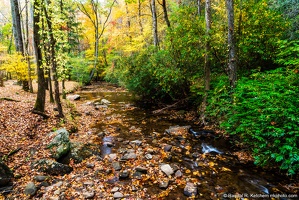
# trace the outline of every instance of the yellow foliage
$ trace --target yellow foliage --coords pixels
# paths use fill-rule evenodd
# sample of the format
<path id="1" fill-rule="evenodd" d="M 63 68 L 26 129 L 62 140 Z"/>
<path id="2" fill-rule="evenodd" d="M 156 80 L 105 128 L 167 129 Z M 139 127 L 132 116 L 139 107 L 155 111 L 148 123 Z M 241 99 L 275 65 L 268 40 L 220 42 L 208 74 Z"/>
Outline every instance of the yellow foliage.
<path id="1" fill-rule="evenodd" d="M 7 55 L 4 58 L 4 64 L 0 66 L 0 70 L 4 70 L 11 73 L 14 76 L 16 76 L 16 79 L 22 81 L 28 80 L 29 76 L 28 75 L 28 65 L 27 61 L 24 56 L 23 56 L 19 53 L 13 53 L 15 54 Z"/>

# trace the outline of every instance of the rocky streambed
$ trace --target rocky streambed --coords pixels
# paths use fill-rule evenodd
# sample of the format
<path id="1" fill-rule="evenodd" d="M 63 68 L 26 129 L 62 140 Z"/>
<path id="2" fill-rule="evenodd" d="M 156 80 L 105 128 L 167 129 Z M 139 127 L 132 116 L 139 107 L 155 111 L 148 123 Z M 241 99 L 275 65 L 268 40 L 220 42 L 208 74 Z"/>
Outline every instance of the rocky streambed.
<path id="1" fill-rule="evenodd" d="M 298 188 L 291 180 L 276 173 L 255 167 L 246 155 L 236 148 L 222 135 L 211 130 L 205 130 L 197 126 L 190 112 L 184 111 L 166 111 L 154 115 L 151 108 L 145 108 L 134 101 L 134 96 L 127 92 L 112 86 L 98 89 L 102 86 L 88 87 L 77 93 L 75 98 L 70 96 L 70 101 L 77 107 L 80 118 L 85 118 L 79 126 L 79 132 L 69 133 L 68 139 L 60 137 L 65 144 L 54 145 L 55 137 L 52 135 L 45 145 L 49 150 L 51 161 L 34 161 L 31 169 L 35 171 L 35 175 L 28 181 L 23 189 L 23 193 L 36 199 L 186 199 L 190 198 L 201 199 L 269 199 L 271 195 L 281 195 L 282 199 L 297 199 Z M 57 150 L 66 150 L 61 155 L 56 155 Z M 19 195 L 11 195 L 11 199 Z"/>

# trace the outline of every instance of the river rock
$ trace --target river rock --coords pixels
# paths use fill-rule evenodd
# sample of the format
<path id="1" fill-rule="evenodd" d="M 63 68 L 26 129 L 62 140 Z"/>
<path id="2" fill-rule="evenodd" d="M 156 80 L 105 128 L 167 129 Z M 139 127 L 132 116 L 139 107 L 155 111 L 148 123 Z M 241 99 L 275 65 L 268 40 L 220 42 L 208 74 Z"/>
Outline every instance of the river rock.
<path id="1" fill-rule="evenodd" d="M 24 192 L 26 195 L 30 195 L 31 196 L 35 195 L 36 191 L 37 193 L 37 188 L 33 182 L 29 182 L 26 186 Z"/>
<path id="2" fill-rule="evenodd" d="M 171 151 L 172 147 L 172 145 L 166 144 L 164 147 L 164 151 L 167 152 Z"/>
<path id="3" fill-rule="evenodd" d="M 160 166 L 161 171 L 162 171 L 168 176 L 172 175 L 174 172 L 170 165 L 168 164 L 164 164 Z"/>
<path id="4" fill-rule="evenodd" d="M 83 195 L 85 199 L 93 199 L 95 195 L 95 192 L 93 191 L 89 192 L 85 191 L 87 192 L 83 192 Z"/>
<path id="5" fill-rule="evenodd" d="M 164 181 L 160 181 L 159 186 L 159 188 L 163 189 L 167 189 L 169 184 L 169 180 L 162 180 Z"/>
<path id="6" fill-rule="evenodd" d="M 80 95 L 76 94 L 72 94 L 74 95 L 69 95 L 66 97 L 67 99 L 72 101 L 79 100 L 81 98 Z"/>
<path id="7" fill-rule="evenodd" d="M 94 155 L 99 156 L 100 154 L 100 150 L 97 145 L 86 143 L 88 144 L 77 142 L 73 142 L 75 143 L 71 143 L 71 148 L 69 154 L 62 160 L 64 164 L 65 163 L 69 163 L 69 160 L 72 159 L 75 163 L 79 163 L 88 158 Z"/>
<path id="8" fill-rule="evenodd" d="M 47 145 L 48 150 L 49 148 L 52 155 L 53 159 L 54 158 L 57 160 L 68 154 L 71 148 L 71 142 L 70 144 L 69 134 L 67 130 L 63 128 L 53 132 L 52 132 L 48 135 L 46 140 L 51 142 Z"/>
<path id="9" fill-rule="evenodd" d="M 132 145 L 136 146 L 140 146 L 142 143 L 142 141 L 138 140 L 132 140 L 134 141 L 130 141 L 130 145 L 131 145 L 134 146 Z"/>
<path id="10" fill-rule="evenodd" d="M 167 129 L 164 131 L 168 134 L 176 136 L 187 135 L 189 130 L 192 127 L 190 126 L 170 126 L 169 129 Z"/>
<path id="11" fill-rule="evenodd" d="M 106 99 L 101 99 L 101 102 L 100 103 L 104 105 L 108 105 L 112 103 L 108 100 Z"/>
<path id="12" fill-rule="evenodd" d="M 31 167 L 34 169 L 37 169 L 37 171 L 45 173 L 51 175 L 62 175 L 70 173 L 73 169 L 73 168 L 67 165 L 51 160 L 46 159 L 42 159 L 33 163 Z"/>
<path id="13" fill-rule="evenodd" d="M 38 175 L 39 176 L 35 176 L 34 179 L 34 180 L 38 182 L 42 182 L 49 178 L 48 176 Z"/>
<path id="14" fill-rule="evenodd" d="M 150 160 L 154 157 L 150 154 L 146 154 L 145 157 L 147 160 Z"/>
<path id="15" fill-rule="evenodd" d="M 189 182 L 188 182 L 185 187 L 184 190 L 184 195 L 189 196 L 187 197 L 191 197 L 192 195 L 196 196 L 197 194 L 197 188 L 193 183 Z"/>
<path id="16" fill-rule="evenodd" d="M 113 198 L 116 199 L 122 198 L 125 196 L 120 192 L 116 192 L 113 194 Z"/>
<path id="17" fill-rule="evenodd" d="M 127 170 L 122 170 L 124 171 L 120 172 L 119 177 L 121 179 L 125 179 L 129 177 L 129 171 Z"/>
<path id="18" fill-rule="evenodd" d="M 6 164 L 0 161 L 0 187 L 2 186 L 6 186 L 11 180 L 13 178 L 13 174 L 9 168 Z"/>
<path id="19" fill-rule="evenodd" d="M 124 154 L 122 158 L 121 159 L 121 160 L 125 160 L 136 159 L 137 157 L 137 155 L 136 154 L 132 152 L 127 152 L 129 153 Z"/>
<path id="20" fill-rule="evenodd" d="M 179 178 L 183 176 L 182 172 L 179 170 L 177 170 L 175 174 L 175 177 Z"/>
<path id="21" fill-rule="evenodd" d="M 116 161 L 112 163 L 112 167 L 113 167 L 115 171 L 117 171 L 121 170 L 122 167 L 121 166 L 119 162 Z"/>
<path id="22" fill-rule="evenodd" d="M 140 172 L 146 174 L 148 170 L 146 167 L 138 166 L 135 168 L 135 170 Z"/>

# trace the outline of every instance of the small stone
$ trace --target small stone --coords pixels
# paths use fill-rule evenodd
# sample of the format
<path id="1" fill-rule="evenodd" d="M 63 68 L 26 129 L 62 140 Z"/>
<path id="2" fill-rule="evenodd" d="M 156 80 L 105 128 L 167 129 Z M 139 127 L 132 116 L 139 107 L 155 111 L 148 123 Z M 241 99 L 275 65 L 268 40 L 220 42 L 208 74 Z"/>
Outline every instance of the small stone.
<path id="1" fill-rule="evenodd" d="M 139 140 L 135 140 L 130 142 L 131 145 L 140 146 L 142 143 L 143 142 Z"/>
<path id="2" fill-rule="evenodd" d="M 113 167 L 115 171 L 117 171 L 121 170 L 122 167 L 121 166 L 119 162 L 116 161 L 112 163 L 112 167 Z"/>
<path id="3" fill-rule="evenodd" d="M 101 104 L 107 105 L 112 103 L 110 101 L 105 99 L 101 99 Z"/>
<path id="4" fill-rule="evenodd" d="M 94 168 L 95 165 L 92 163 L 87 163 L 86 166 L 88 168 Z"/>
<path id="5" fill-rule="evenodd" d="M 163 166 L 162 164 L 160 168 L 161 170 L 162 171 L 168 176 L 172 175 L 174 172 L 170 165 L 168 164 L 163 164 Z"/>
<path id="6" fill-rule="evenodd" d="M 136 159 L 137 157 L 138 156 L 134 153 L 127 153 L 120 159 L 125 160 Z"/>
<path id="7" fill-rule="evenodd" d="M 88 186 L 93 186 L 94 184 L 94 182 L 92 181 L 86 181 L 82 184 Z"/>
<path id="8" fill-rule="evenodd" d="M 189 182 L 188 182 L 185 187 L 184 190 L 184 195 L 190 197 L 194 195 L 195 197 L 197 194 L 197 188 L 193 183 Z"/>
<path id="9" fill-rule="evenodd" d="M 49 176 L 45 176 L 39 175 L 41 176 L 35 176 L 34 179 L 35 180 L 38 182 L 40 182 L 45 181 L 48 177 Z"/>
<path id="10" fill-rule="evenodd" d="M 114 154 L 109 154 L 109 160 L 111 161 L 116 159 L 117 158 L 117 154 L 116 154 L 112 153 Z"/>
<path id="11" fill-rule="evenodd" d="M 167 189 L 169 184 L 169 180 L 163 180 L 165 181 L 161 181 L 159 184 L 159 188 L 163 189 Z"/>
<path id="12" fill-rule="evenodd" d="M 172 147 L 173 146 L 168 144 L 164 146 L 164 151 L 167 152 L 171 151 Z"/>
<path id="13" fill-rule="evenodd" d="M 120 192 L 115 192 L 113 196 L 115 199 L 122 198 L 125 196 Z"/>
<path id="14" fill-rule="evenodd" d="M 125 171 L 120 172 L 119 177 L 121 179 L 125 179 L 129 177 L 129 173 L 128 170 L 123 170 Z"/>
<path id="15" fill-rule="evenodd" d="M 147 160 L 151 160 L 153 156 L 150 154 L 146 154 L 145 157 Z"/>
<path id="16" fill-rule="evenodd" d="M 177 170 L 175 174 L 175 178 L 176 176 L 178 178 L 183 176 L 182 172 L 179 170 Z"/>
<path id="17" fill-rule="evenodd" d="M 95 192 L 93 191 L 89 192 L 83 192 L 83 195 L 85 199 L 93 199 L 95 195 Z"/>
<path id="18" fill-rule="evenodd" d="M 118 191 L 119 191 L 119 187 L 115 187 L 111 189 L 111 192 L 114 193 Z"/>
<path id="19" fill-rule="evenodd" d="M 69 100 L 76 101 L 74 100 L 79 100 L 80 99 L 80 95 L 76 94 L 72 95 L 68 95 L 66 98 Z"/>
<path id="20" fill-rule="evenodd" d="M 133 173 L 132 176 L 134 178 L 139 180 L 142 179 L 142 173 L 138 171 L 137 171 Z"/>
<path id="21" fill-rule="evenodd" d="M 26 187 L 24 191 L 25 194 L 28 195 L 32 196 L 36 194 L 35 193 L 37 192 L 37 189 L 34 183 L 33 182 L 29 182 Z"/>
<path id="22" fill-rule="evenodd" d="M 146 167 L 138 166 L 135 168 L 135 170 L 140 172 L 143 173 L 147 173 L 148 169 Z"/>

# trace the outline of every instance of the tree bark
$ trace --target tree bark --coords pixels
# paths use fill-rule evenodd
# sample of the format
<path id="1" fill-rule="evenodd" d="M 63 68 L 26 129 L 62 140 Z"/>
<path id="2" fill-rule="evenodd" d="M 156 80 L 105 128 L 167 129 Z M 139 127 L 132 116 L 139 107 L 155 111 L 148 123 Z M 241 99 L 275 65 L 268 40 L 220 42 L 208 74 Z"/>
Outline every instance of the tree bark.
<path id="1" fill-rule="evenodd" d="M 143 31 L 143 28 L 141 16 L 141 0 L 138 0 L 138 20 L 140 28 L 140 32 L 142 35 Z"/>
<path id="2" fill-rule="evenodd" d="M 20 52 L 23 56 L 24 54 L 24 50 L 22 34 L 21 21 L 21 19 L 19 9 L 19 5 L 18 0 L 11 0 L 11 10 L 13 22 L 13 30 L 15 42 L 15 44 L 17 52 Z"/>
<path id="3" fill-rule="evenodd" d="M 205 119 L 205 115 L 207 104 L 208 92 L 210 89 L 210 76 L 211 72 L 210 65 L 210 60 L 209 56 L 211 47 L 210 44 L 210 39 L 211 21 L 211 2 L 210 0 L 206 0 L 205 5 L 205 13 L 206 31 L 206 36 L 205 55 L 204 71 L 205 81 L 205 92 L 202 104 L 201 111 L 201 118 L 202 122 L 204 125 L 206 124 Z"/>
<path id="4" fill-rule="evenodd" d="M 28 78 L 28 84 L 30 93 L 33 93 L 32 79 L 31 74 L 31 68 L 30 59 L 29 42 L 29 16 L 28 12 L 29 0 L 26 0 L 25 3 L 25 8 L 26 18 L 25 22 L 26 32 L 25 49 L 26 58 L 27 62 Z"/>
<path id="5" fill-rule="evenodd" d="M 44 71 L 42 67 L 42 55 L 40 47 L 40 37 L 39 33 L 40 29 L 39 24 L 40 20 L 41 4 L 39 0 L 35 0 L 33 4 L 34 15 L 33 20 L 33 29 L 34 45 L 37 68 L 38 82 L 38 87 L 37 96 L 34 108 L 34 111 L 38 111 L 39 112 L 44 113 L 45 109 L 45 95 L 46 97 L 45 88 L 45 84 Z"/>
<path id="6" fill-rule="evenodd" d="M 168 17 L 167 7 L 166 2 L 166 0 L 162 0 L 162 4 L 163 12 L 164 19 L 168 28 L 172 27 L 171 26 L 170 21 Z"/>
<path id="7" fill-rule="evenodd" d="M 228 50 L 229 54 L 228 66 L 228 71 L 230 83 L 231 88 L 235 88 L 236 84 L 237 76 L 236 54 L 235 48 L 234 31 L 234 7 L 233 0 L 226 0 L 227 13 L 228 19 Z"/>
<path id="8" fill-rule="evenodd" d="M 157 15 L 156 10 L 155 0 L 151 0 L 150 3 L 152 15 L 152 25 L 153 39 L 153 43 L 155 47 L 159 47 L 158 31 L 157 19 Z"/>
<path id="9" fill-rule="evenodd" d="M 197 8 L 198 16 L 201 16 L 201 0 L 197 0 Z"/>
<path id="10" fill-rule="evenodd" d="M 56 52 L 55 50 L 56 44 L 56 40 L 53 33 L 52 20 L 51 13 L 48 13 L 48 12 L 45 6 L 43 8 L 46 19 L 46 21 L 48 26 L 50 39 L 50 47 L 51 61 L 53 77 L 54 85 L 54 97 L 58 111 L 58 117 L 63 118 L 64 116 L 61 103 L 60 96 L 58 79 L 57 70 Z"/>

